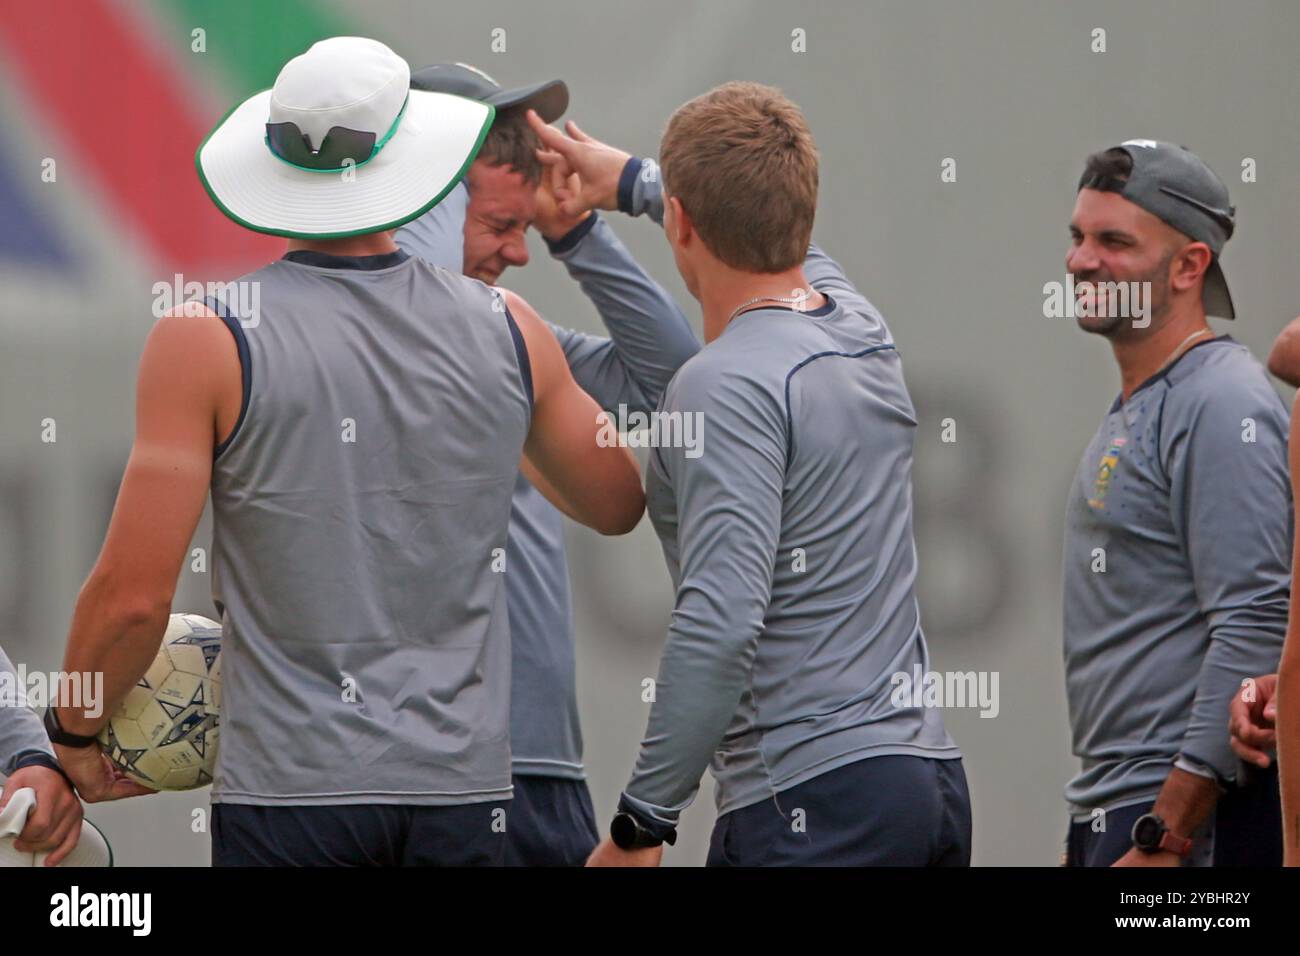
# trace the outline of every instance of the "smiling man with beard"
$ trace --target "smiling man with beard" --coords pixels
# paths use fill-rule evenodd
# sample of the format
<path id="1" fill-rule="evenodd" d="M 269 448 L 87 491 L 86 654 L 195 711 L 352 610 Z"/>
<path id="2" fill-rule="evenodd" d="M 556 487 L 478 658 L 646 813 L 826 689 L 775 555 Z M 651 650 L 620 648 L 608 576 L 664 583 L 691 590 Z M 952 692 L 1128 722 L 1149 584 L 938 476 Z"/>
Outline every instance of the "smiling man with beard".
<path id="1" fill-rule="evenodd" d="M 1218 257 L 1235 225 L 1227 189 L 1205 163 L 1183 147 L 1149 140 L 1133 140 L 1089 157 L 1078 188 L 1066 266 L 1078 285 L 1080 328 L 1108 339 L 1120 370 L 1122 389 L 1083 456 L 1068 499 L 1064 559 L 1064 657 L 1074 749 L 1083 767 L 1065 789 L 1072 816 L 1067 845 L 1069 865 L 1276 865 L 1281 859 L 1277 770 L 1247 772 L 1232 753 L 1227 726 L 1229 702 L 1243 679 L 1275 670 L 1287 625 L 1291 536 L 1291 492 L 1287 472 L 1288 414 L 1258 361 L 1230 336 L 1214 336 L 1205 316 L 1236 317 Z M 1136 317 L 1126 317 L 1110 283 L 1139 283 L 1145 305 Z"/>

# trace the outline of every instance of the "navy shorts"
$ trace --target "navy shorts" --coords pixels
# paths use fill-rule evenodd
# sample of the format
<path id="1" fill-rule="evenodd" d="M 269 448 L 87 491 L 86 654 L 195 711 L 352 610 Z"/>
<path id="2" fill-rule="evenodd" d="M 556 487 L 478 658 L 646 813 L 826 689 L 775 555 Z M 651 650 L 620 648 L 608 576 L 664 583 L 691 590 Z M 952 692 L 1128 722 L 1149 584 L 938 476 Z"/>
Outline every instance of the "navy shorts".
<path id="1" fill-rule="evenodd" d="M 513 778 L 514 794 L 508 813 L 505 864 L 509 866 L 583 866 L 600 839 L 588 786 L 585 781 L 533 775 L 518 775 Z"/>
<path id="2" fill-rule="evenodd" d="M 863 759 L 818 776 L 759 803 L 726 813 L 715 823 L 707 862 L 708 866 L 969 866 L 971 851 L 971 809 L 962 760 L 910 756 L 881 756 Z"/>
<path id="3" fill-rule="evenodd" d="M 508 800 L 448 806 L 426 806 L 359 804 L 320 806 L 260 806 L 233 804 L 212 805 L 212 866 L 500 866 L 505 859 Z"/>
<path id="4" fill-rule="evenodd" d="M 1283 853 L 1280 795 L 1277 765 L 1275 760 L 1269 769 L 1245 768 L 1243 785 L 1233 787 L 1218 800 L 1214 813 L 1197 834 L 1187 864 L 1193 865 L 1281 867 Z M 1136 820 L 1153 809 L 1153 800 L 1111 810 L 1104 817 L 1105 829 L 1097 833 L 1091 821 L 1071 822 L 1068 830 L 1065 862 L 1067 866 L 1104 867 L 1112 865 L 1132 848 L 1131 831 Z"/>

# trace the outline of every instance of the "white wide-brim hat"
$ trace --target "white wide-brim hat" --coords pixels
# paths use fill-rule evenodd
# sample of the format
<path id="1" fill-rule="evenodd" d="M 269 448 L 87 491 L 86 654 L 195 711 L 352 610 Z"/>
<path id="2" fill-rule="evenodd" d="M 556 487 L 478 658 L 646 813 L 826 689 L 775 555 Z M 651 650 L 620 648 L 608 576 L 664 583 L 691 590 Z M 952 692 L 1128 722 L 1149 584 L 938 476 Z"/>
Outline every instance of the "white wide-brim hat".
<path id="1" fill-rule="evenodd" d="M 44 866 L 49 850 L 36 853 L 18 851 L 13 844 L 25 825 L 28 817 L 36 807 L 36 796 L 33 788 L 16 789 L 8 803 L 0 813 L 0 868 Z M 76 846 L 59 865 L 63 867 L 108 867 L 113 865 L 112 850 L 102 833 L 94 824 L 83 818 L 81 835 Z"/>
<path id="2" fill-rule="evenodd" d="M 293 238 L 333 239 L 394 229 L 429 210 L 455 187 L 471 165 L 493 121 L 492 106 L 460 96 L 411 89 L 408 64 L 379 41 L 353 37 L 337 37 L 319 42 L 284 66 L 273 88 L 254 95 L 234 108 L 213 130 L 195 153 L 199 178 L 216 205 L 228 218 L 254 231 Z M 267 137 L 267 123 L 295 122 L 316 150 L 333 126 L 374 133 L 380 146 L 373 156 L 348 168 L 323 171 L 299 167 L 273 153 Z"/>

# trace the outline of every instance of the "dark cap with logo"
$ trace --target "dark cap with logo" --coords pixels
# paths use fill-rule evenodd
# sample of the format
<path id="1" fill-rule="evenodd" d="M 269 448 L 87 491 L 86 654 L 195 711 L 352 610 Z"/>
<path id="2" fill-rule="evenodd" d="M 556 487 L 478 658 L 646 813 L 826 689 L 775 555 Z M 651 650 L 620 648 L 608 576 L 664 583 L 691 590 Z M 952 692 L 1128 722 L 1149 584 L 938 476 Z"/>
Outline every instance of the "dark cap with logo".
<path id="1" fill-rule="evenodd" d="M 1132 160 L 1132 170 L 1127 180 L 1093 175 L 1086 171 L 1080 180 L 1078 189 L 1089 188 L 1118 193 L 1193 240 L 1205 243 L 1213 253 L 1213 260 L 1204 277 L 1203 300 L 1207 314 L 1233 320 L 1235 312 L 1219 259 L 1223 247 L 1235 229 L 1235 207 L 1230 204 L 1227 187 L 1201 159 L 1185 147 L 1147 139 L 1132 139 L 1118 145 Z"/>
<path id="2" fill-rule="evenodd" d="M 410 84 L 412 89 L 457 95 L 487 103 L 495 107 L 499 113 L 511 109 L 534 109 L 545 122 L 550 123 L 559 118 L 567 109 L 569 96 L 566 84 L 559 79 L 523 87 L 504 89 L 496 80 L 477 68 L 463 63 L 440 63 L 412 72 Z"/>

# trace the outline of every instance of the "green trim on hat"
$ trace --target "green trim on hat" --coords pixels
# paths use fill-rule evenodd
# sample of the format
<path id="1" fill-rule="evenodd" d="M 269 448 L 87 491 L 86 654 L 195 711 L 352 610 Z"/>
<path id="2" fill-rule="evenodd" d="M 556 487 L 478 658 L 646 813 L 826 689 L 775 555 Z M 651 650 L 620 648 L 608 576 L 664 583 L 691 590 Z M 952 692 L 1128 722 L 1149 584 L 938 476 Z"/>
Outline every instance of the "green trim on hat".
<path id="1" fill-rule="evenodd" d="M 242 100 L 229 110 L 207 135 L 197 149 L 195 155 L 195 166 L 200 181 L 211 200 L 226 217 L 245 228 L 258 233 L 294 239 L 325 240 L 345 238 L 392 230 L 423 215 L 444 199 L 461 181 L 476 158 L 494 122 L 496 108 L 492 105 L 466 97 L 458 97 L 487 108 L 487 114 L 475 142 L 463 164 L 444 189 L 429 202 L 412 213 L 385 224 L 342 232 L 324 233 L 310 233 L 282 230 L 254 225 L 240 217 L 222 203 L 210 185 L 204 173 L 201 162 L 201 154 L 208 142 L 225 123 L 248 99 Z M 269 90 L 261 90 L 253 96 L 260 95 Z M 456 94 L 438 94 L 448 96 Z"/>
<path id="2" fill-rule="evenodd" d="M 108 853 L 108 861 L 105 867 L 112 868 L 115 866 L 115 856 L 112 845 L 108 840 L 106 836 L 98 826 L 88 819 L 84 819 L 84 823 L 94 829 L 103 841 Z"/>

